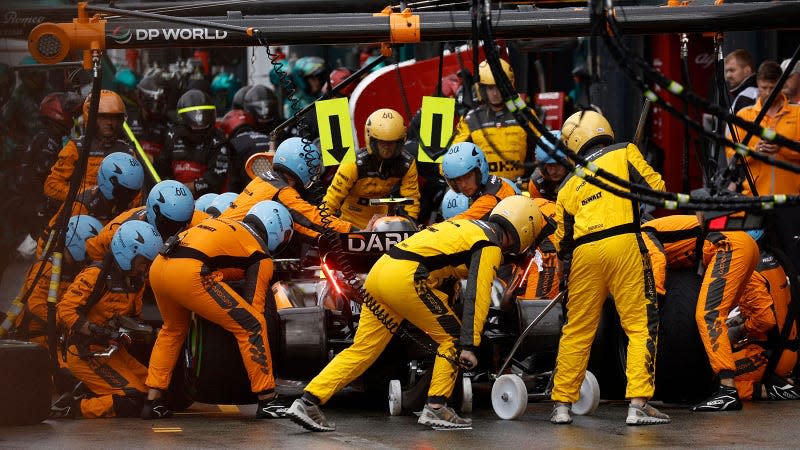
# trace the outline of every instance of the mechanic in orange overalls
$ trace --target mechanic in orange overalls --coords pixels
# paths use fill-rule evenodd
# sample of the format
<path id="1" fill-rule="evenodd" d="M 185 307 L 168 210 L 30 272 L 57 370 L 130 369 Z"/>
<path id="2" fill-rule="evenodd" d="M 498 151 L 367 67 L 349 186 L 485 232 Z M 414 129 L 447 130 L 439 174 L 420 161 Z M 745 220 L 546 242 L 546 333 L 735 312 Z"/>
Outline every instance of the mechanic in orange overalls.
<path id="1" fill-rule="evenodd" d="M 314 242 L 325 228 L 319 209 L 304 199 L 320 171 L 321 153 L 316 146 L 298 137 L 293 137 L 284 141 L 278 146 L 273 159 L 273 170 L 264 171 L 254 178 L 224 213 L 220 215 L 220 219 L 242 220 L 250 209 L 257 203 L 264 200 L 272 200 L 283 204 L 291 213 L 295 230 Z M 353 231 L 355 228 L 352 224 L 329 214 L 330 228 L 342 233 Z"/>
<path id="2" fill-rule="evenodd" d="M 170 241 L 154 263 L 150 281 L 164 323 L 152 352 L 146 383 L 149 389 L 147 400 L 140 413 L 141 419 L 159 419 L 171 415 L 162 394 L 168 387 L 181 347 L 189 331 L 190 315 L 193 312 L 231 332 L 236 337 L 252 391 L 259 397 L 256 418 L 279 418 L 286 407 L 277 402 L 265 316 L 265 299 L 273 269 L 272 258 L 291 238 L 293 232 L 291 214 L 282 204 L 269 200 L 256 203 L 241 221 L 219 218 L 209 218 L 199 225 L 178 235 Z M 239 295 L 227 281 L 246 279 L 244 296 Z"/>
<path id="3" fill-rule="evenodd" d="M 528 187 L 529 192 L 532 198 L 543 198 L 554 202 L 557 197 L 559 187 L 567 174 L 567 169 L 563 166 L 552 156 L 547 152 L 543 146 L 555 151 L 562 157 L 564 157 L 563 153 L 553 147 L 547 139 L 542 137 L 536 147 L 535 153 L 537 166 L 530 177 Z M 557 139 L 561 138 L 561 130 L 554 130 L 550 133 Z"/>
<path id="4" fill-rule="evenodd" d="M 47 332 L 46 328 L 48 311 L 47 301 L 51 279 L 52 269 L 52 257 L 45 260 L 38 260 L 29 270 L 22 288 L 20 292 L 25 294 L 36 281 L 35 286 L 27 300 L 23 311 L 16 319 L 17 338 L 37 343 L 48 349 Z M 97 235 L 102 227 L 101 223 L 93 217 L 88 215 L 76 215 L 69 219 L 65 236 L 65 249 L 63 256 L 58 294 L 57 298 L 60 299 L 69 287 L 74 278 L 84 267 L 88 261 L 86 251 L 86 240 Z M 43 264 L 44 268 L 39 278 L 35 278 Z"/>
<path id="5" fill-rule="evenodd" d="M 442 164 L 442 172 L 447 183 L 454 192 L 463 194 L 471 200 L 467 210 L 454 216 L 450 220 L 465 219 L 486 220 L 494 207 L 503 199 L 517 193 L 506 180 L 494 175 L 490 175 L 487 161 L 482 149 L 470 142 L 463 142 L 452 146 L 443 157 Z"/>
<path id="6" fill-rule="evenodd" d="M 729 313 L 737 304 L 748 313 L 749 328 L 763 333 L 776 324 L 773 316 L 763 313 L 771 307 L 772 300 L 765 288 L 753 275 L 759 259 L 759 250 L 754 240 L 746 233 L 739 231 L 711 232 L 705 233 L 695 215 L 674 215 L 648 221 L 642 227 L 643 236 L 650 251 L 657 292 L 663 294 L 667 267 L 694 267 L 697 263 L 698 251 L 702 251 L 702 260 L 705 270 L 698 298 L 695 317 L 700 335 L 714 373 L 718 376 L 720 384 L 716 393 L 704 401 L 692 407 L 692 411 L 705 412 L 739 410 L 743 407 L 734 380 L 736 369 L 726 322 Z"/>
<path id="7" fill-rule="evenodd" d="M 89 265 L 77 276 L 57 307 L 57 319 L 68 332 L 67 364 L 74 376 L 84 383 L 93 395 L 85 398 L 73 397 L 68 393 L 51 407 L 51 417 L 70 417 L 82 416 L 88 418 L 115 417 L 135 417 L 140 411 L 146 390 L 144 384 L 147 369 L 125 350 L 124 337 L 109 327 L 109 322 L 117 316 L 138 317 L 141 312 L 143 290 L 148 271 L 163 242 L 155 228 L 143 221 L 129 221 L 119 227 L 113 238 L 110 251 L 102 262 Z M 96 354 L 114 348 L 118 347 L 109 357 Z"/>
<path id="8" fill-rule="evenodd" d="M 70 216 L 84 214 L 91 215 L 104 224 L 123 211 L 135 204 L 144 180 L 144 174 L 141 164 L 132 156 L 125 153 L 117 152 L 111 154 L 104 158 L 97 173 L 97 185 L 78 192 L 72 204 Z M 37 257 L 41 257 L 45 247 L 63 209 L 63 203 L 40 235 L 37 244 Z"/>
<path id="9" fill-rule="evenodd" d="M 184 184 L 174 180 L 164 180 L 154 186 L 148 195 L 146 205 L 130 209 L 120 214 L 104 226 L 97 236 L 89 239 L 86 243 L 86 251 L 91 261 L 101 260 L 103 256 L 108 250 L 115 232 L 121 224 L 131 220 L 138 220 L 145 221 L 154 226 L 162 237 L 168 238 L 176 234 L 185 228 L 195 226 L 209 216 L 205 212 L 194 210 L 194 200 L 191 193 Z"/>
<path id="10" fill-rule="evenodd" d="M 123 135 L 123 124 L 125 116 L 125 105 L 120 96 L 111 90 L 102 90 L 100 94 L 100 101 L 96 121 L 97 131 L 92 144 L 85 173 L 79 191 L 93 185 L 104 158 L 114 152 L 120 152 L 134 155 L 134 149 L 129 143 L 121 139 Z M 44 193 L 49 197 L 55 200 L 64 201 L 69 190 L 70 179 L 81 152 L 83 137 L 76 140 L 70 140 L 58 154 L 58 158 L 44 184 Z M 84 124 L 88 124 L 88 118 L 91 95 L 85 101 L 83 107 L 83 118 Z"/>
<path id="11" fill-rule="evenodd" d="M 559 281 L 561 277 L 561 267 L 556 248 L 548 235 L 539 243 L 533 260 L 530 264 L 523 297 L 527 299 L 554 299 L 559 292 Z M 556 203 L 542 198 L 533 198 L 536 204 L 544 217 L 555 227 Z"/>

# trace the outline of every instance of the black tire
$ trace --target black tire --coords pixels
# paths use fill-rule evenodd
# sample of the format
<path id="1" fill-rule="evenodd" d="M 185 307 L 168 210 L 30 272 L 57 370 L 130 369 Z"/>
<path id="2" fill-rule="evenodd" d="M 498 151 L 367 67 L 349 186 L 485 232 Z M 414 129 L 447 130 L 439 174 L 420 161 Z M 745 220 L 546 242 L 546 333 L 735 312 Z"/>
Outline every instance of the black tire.
<path id="1" fill-rule="evenodd" d="M 179 358 L 173 371 L 169 387 L 166 393 L 166 399 L 169 409 L 173 411 L 181 411 L 185 410 L 195 402 L 189 389 L 189 380 L 187 370 L 185 363 L 185 354 L 186 348 L 184 344 L 179 355 Z"/>
<path id="2" fill-rule="evenodd" d="M 660 317 L 659 338 L 656 363 L 656 397 L 663 401 L 677 403 L 694 403 L 706 398 L 712 393 L 715 386 L 713 374 L 696 325 L 695 314 L 699 290 L 702 279 L 692 270 L 668 272 L 666 282 L 667 297 L 661 300 L 659 313 Z"/>
<path id="3" fill-rule="evenodd" d="M 236 339 L 233 335 L 218 325 L 201 318 L 197 317 L 198 336 L 200 343 L 196 360 L 199 367 L 192 389 L 195 401 L 213 404 L 252 404 L 257 402 L 257 396 L 251 392 L 251 385 L 245 369 Z"/>
<path id="4" fill-rule="evenodd" d="M 0 344 L 0 406 L 0 424 L 30 425 L 41 422 L 48 417 L 51 399 L 50 395 L 51 389 L 50 383 L 51 368 L 50 359 L 47 351 L 44 347 L 34 343 L 9 340 L 2 340 Z"/>

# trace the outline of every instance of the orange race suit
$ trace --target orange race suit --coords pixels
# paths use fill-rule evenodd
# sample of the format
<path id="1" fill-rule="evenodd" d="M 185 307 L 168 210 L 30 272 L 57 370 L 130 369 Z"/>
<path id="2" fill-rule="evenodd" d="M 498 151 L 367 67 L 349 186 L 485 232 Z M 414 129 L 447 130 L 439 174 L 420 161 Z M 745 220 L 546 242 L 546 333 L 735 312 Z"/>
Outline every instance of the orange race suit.
<path id="1" fill-rule="evenodd" d="M 219 218 L 234 220 L 242 220 L 250 209 L 257 203 L 264 200 L 274 200 L 284 205 L 289 211 L 292 216 L 294 230 L 315 241 L 324 229 L 323 220 L 318 208 L 304 200 L 298 191 L 290 186 L 282 177 L 272 170 L 262 172 L 249 183 L 226 211 Z M 353 226 L 349 223 L 333 216 L 329 216 L 330 228 L 341 233 L 353 231 Z"/>
<path id="2" fill-rule="evenodd" d="M 513 180 L 525 175 L 525 169 L 523 163 L 534 160 L 534 156 L 536 140 L 529 138 L 526 132 L 517 122 L 513 114 L 505 108 L 499 112 L 495 112 L 487 105 L 482 105 L 469 111 L 458 124 L 453 144 L 469 141 L 481 148 L 487 158 L 490 173 L 495 175 Z M 534 130 L 536 137 L 540 134 Z"/>
<path id="3" fill-rule="evenodd" d="M 565 265 L 564 270 L 568 285 L 567 322 L 563 328 L 559 346 L 552 398 L 556 402 L 572 403 L 578 400 L 580 387 L 586 370 L 590 350 L 607 296 L 612 295 L 623 328 L 629 339 L 626 371 L 627 381 L 626 398 L 652 397 L 654 390 L 654 375 L 658 330 L 658 314 L 649 257 L 639 234 L 639 203 L 614 195 L 570 173 L 563 183 L 557 198 L 556 219 L 557 227 L 553 240 Z M 590 148 L 582 154 L 601 168 L 625 180 L 660 191 L 665 187 L 660 175 L 650 167 L 634 144 L 621 143 L 610 146 Z"/>
<path id="4" fill-rule="evenodd" d="M 67 350 L 67 363 L 74 376 L 85 383 L 95 396 L 80 400 L 80 415 L 89 418 L 112 417 L 138 417 L 146 391 L 144 381 L 148 370 L 121 346 L 111 357 L 93 356 L 94 352 L 103 351 L 106 345 L 98 345 L 80 332 L 86 322 L 104 328 L 111 319 L 117 316 L 127 316 L 136 317 L 140 315 L 144 282 L 131 283 L 119 270 L 113 268 L 104 271 L 103 267 L 110 267 L 112 260 L 110 253 L 103 263 L 94 263 L 86 267 L 75 279 L 57 306 L 57 316 L 60 323 L 69 333 L 69 346 Z"/>
<path id="5" fill-rule="evenodd" d="M 363 307 L 353 345 L 337 355 L 306 387 L 305 391 L 319 399 L 324 404 L 337 392 L 361 375 L 380 355 L 394 334 L 383 324 L 388 321 L 396 326 L 405 319 L 426 333 L 438 345 L 428 397 L 430 402 L 443 402 L 452 394 L 458 369 L 452 362 L 442 357 L 457 358 L 457 348 L 473 350 L 480 345 L 483 327 L 491 302 L 490 298 L 491 286 L 498 268 L 502 262 L 499 226 L 490 222 L 466 220 L 441 222 L 428 227 L 396 245 L 374 265 L 365 282 L 365 290 L 376 303 L 374 309 Z M 451 280 L 467 278 L 462 319 L 453 312 L 445 287 Z M 376 319 L 376 313 L 384 315 L 384 319 Z"/>
<path id="6" fill-rule="evenodd" d="M 91 261 L 96 261 L 101 260 L 110 247 L 113 236 L 119 226 L 128 221 L 133 220 L 138 220 L 147 222 L 146 207 L 143 206 L 130 209 L 120 214 L 106 224 L 102 230 L 95 236 L 86 240 L 86 248 L 87 258 Z M 197 225 L 206 218 L 210 217 L 207 213 L 197 210 L 195 210 L 191 219 L 185 228 L 190 228 Z M 165 240 L 171 236 L 161 236 Z"/>
<path id="7" fill-rule="evenodd" d="M 739 231 L 713 232 L 704 234 L 696 217 L 692 215 L 674 215 L 652 220 L 644 224 L 642 228 L 646 243 L 651 250 L 657 291 L 664 294 L 664 283 L 667 268 L 696 266 L 698 252 L 702 252 L 702 263 L 705 268 L 697 303 L 695 320 L 713 371 L 722 378 L 734 378 L 736 368 L 726 322 L 729 312 L 737 305 L 750 311 L 748 320 L 767 322 L 762 319 L 763 315 L 751 312 L 769 309 L 772 301 L 763 281 L 753 274 L 759 259 L 759 250 L 754 240 L 746 233 Z M 750 324 L 749 329 L 762 330 L 764 325 Z M 774 327 L 774 318 L 771 322 Z"/>
<path id="8" fill-rule="evenodd" d="M 356 153 L 356 162 L 340 164 L 323 200 L 331 214 L 339 214 L 342 219 L 364 230 L 374 215 L 385 216 L 389 208 L 383 205 L 369 206 L 369 199 L 390 197 L 395 189 L 399 189 L 399 196 L 412 198 L 414 202 L 403 209 L 402 214 L 415 220 L 419 217 L 420 199 L 417 168 L 413 155 L 404 150 L 395 158 L 385 161 L 369 154 L 365 148 Z"/>
<path id="9" fill-rule="evenodd" d="M 44 193 L 49 197 L 63 202 L 66 198 L 69 188 L 70 181 L 80 154 L 82 150 L 82 137 L 77 140 L 69 140 L 59 153 L 57 159 L 44 183 Z M 94 148 L 90 151 L 86 169 L 84 176 L 79 187 L 80 191 L 96 184 L 98 172 L 103 159 L 113 152 L 122 152 L 135 155 L 134 150 L 129 142 L 117 139 L 107 148 Z M 100 145 L 95 141 L 95 146 Z"/>
<path id="10" fill-rule="evenodd" d="M 485 187 L 474 195 L 471 204 L 467 210 L 449 219 L 450 220 L 466 219 L 483 220 L 487 220 L 493 208 L 503 199 L 516 194 L 513 188 L 504 180 L 494 175 L 490 175 L 487 183 Z"/>
<path id="11" fill-rule="evenodd" d="M 528 274 L 523 298 L 530 299 L 554 299 L 559 292 L 559 281 L 561 277 L 561 265 L 559 261 L 556 248 L 549 236 L 541 240 L 534 254 L 533 260 L 529 263 Z M 544 216 L 554 220 L 556 209 L 556 203 L 540 198 L 534 198 L 535 202 Z"/>
<path id="12" fill-rule="evenodd" d="M 192 311 L 235 335 L 253 393 L 264 394 L 272 392 L 275 386 L 265 318 L 265 299 L 273 269 L 272 261 L 266 243 L 251 225 L 229 219 L 209 218 L 197 226 L 179 234 L 176 242 L 155 259 L 150 271 L 150 282 L 164 322 L 152 352 L 146 385 L 152 389 L 167 390 L 182 343 L 187 337 Z M 246 283 L 243 297 L 232 289 L 226 281 L 244 279 Z"/>
<path id="13" fill-rule="evenodd" d="M 114 200 L 107 200 L 100 191 L 98 186 L 91 186 L 91 187 L 77 194 L 71 206 L 72 211 L 70 216 L 85 214 L 90 215 L 98 219 L 101 223 L 105 224 L 122 212 L 136 204 L 140 201 L 139 196 L 124 204 L 119 204 L 119 202 Z M 63 208 L 63 203 L 49 223 L 38 238 L 36 256 L 41 258 L 45 246 Z"/>

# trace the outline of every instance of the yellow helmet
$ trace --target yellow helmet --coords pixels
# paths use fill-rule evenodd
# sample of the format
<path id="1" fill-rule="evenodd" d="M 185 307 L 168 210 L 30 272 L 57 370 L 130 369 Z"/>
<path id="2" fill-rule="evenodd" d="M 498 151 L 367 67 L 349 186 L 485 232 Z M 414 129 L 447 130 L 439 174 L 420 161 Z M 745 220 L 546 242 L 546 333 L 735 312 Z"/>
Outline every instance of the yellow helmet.
<path id="1" fill-rule="evenodd" d="M 545 219 L 533 199 L 522 195 L 515 195 L 504 198 L 492 210 L 489 217 L 489 221 L 496 223 L 503 227 L 505 231 L 511 235 L 514 241 L 510 253 L 521 254 L 528 250 L 535 241 L 545 224 Z"/>
<path id="2" fill-rule="evenodd" d="M 124 103 L 121 97 L 116 92 L 109 90 L 100 90 L 100 99 L 97 114 L 103 114 L 124 116 L 126 111 Z M 85 100 L 83 106 L 83 113 L 84 127 L 88 122 L 88 117 L 91 100 L 91 93 Z"/>
<path id="3" fill-rule="evenodd" d="M 484 60 L 484 61 L 479 64 L 478 73 L 479 71 L 479 83 L 485 85 L 496 85 L 494 77 L 488 62 Z M 499 60 L 503 70 L 511 82 L 513 87 L 515 83 L 514 75 L 513 71 L 509 63 L 502 59 Z"/>
<path id="4" fill-rule="evenodd" d="M 368 117 L 365 126 L 365 142 L 368 152 L 372 155 L 385 159 L 390 159 L 398 156 L 405 142 L 406 133 L 406 129 L 402 115 L 396 111 L 388 108 L 383 108 L 375 111 Z M 379 149 L 377 141 L 390 142 L 398 142 L 395 146 L 390 149 L 383 152 Z"/>
<path id="5" fill-rule="evenodd" d="M 614 141 L 614 132 L 606 118 L 602 115 L 592 110 L 586 110 L 574 113 L 564 122 L 561 132 L 561 139 L 569 149 L 577 153 L 596 145 L 611 145 Z"/>

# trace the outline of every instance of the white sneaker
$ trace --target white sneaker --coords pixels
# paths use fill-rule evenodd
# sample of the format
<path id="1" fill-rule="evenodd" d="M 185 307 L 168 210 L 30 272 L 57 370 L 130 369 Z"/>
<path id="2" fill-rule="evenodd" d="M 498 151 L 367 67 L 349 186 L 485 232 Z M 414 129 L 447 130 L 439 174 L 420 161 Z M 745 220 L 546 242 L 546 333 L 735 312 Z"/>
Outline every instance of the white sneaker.
<path id="1" fill-rule="evenodd" d="M 550 420 L 552 424 L 568 424 L 572 423 L 571 410 L 571 404 L 558 402 L 554 406 Z"/>
<path id="2" fill-rule="evenodd" d="M 626 425 L 643 425 L 664 424 L 672 422 L 669 416 L 659 411 L 647 403 L 641 406 L 631 404 L 629 407 L 628 414 L 626 421 Z"/>

